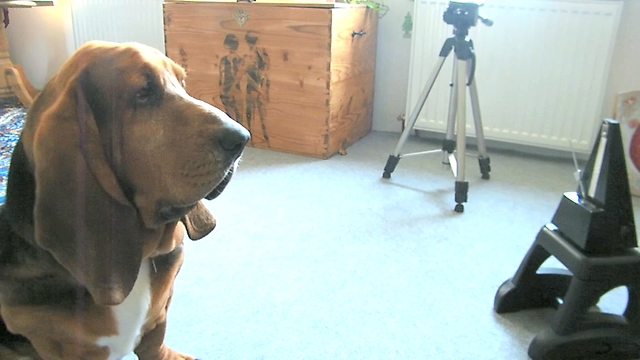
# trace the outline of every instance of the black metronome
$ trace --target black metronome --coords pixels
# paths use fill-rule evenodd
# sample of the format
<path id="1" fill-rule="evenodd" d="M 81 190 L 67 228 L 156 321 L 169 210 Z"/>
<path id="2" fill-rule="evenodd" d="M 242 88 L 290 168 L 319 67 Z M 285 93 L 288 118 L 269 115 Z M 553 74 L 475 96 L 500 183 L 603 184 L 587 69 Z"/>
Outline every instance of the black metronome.
<path id="1" fill-rule="evenodd" d="M 578 192 L 566 193 L 561 202 L 552 221 L 568 239 L 587 253 L 611 253 L 624 249 L 637 247 L 637 241 L 624 154 L 624 148 L 621 140 L 620 127 L 618 123 L 612 120 L 605 120 L 601 127 L 600 135 L 597 139 L 579 185 Z"/>
<path id="2" fill-rule="evenodd" d="M 538 334 L 530 344 L 528 353 L 533 360 L 600 359 L 640 359 L 640 263 L 640 253 L 638 249 L 634 218 L 619 122 L 606 119 L 601 126 L 600 132 L 579 182 L 578 191 L 565 193 L 551 222 L 542 228 L 514 276 L 501 285 L 495 297 L 494 308 L 497 314 L 535 308 L 552 307 L 557 309 L 549 329 Z M 603 295 L 616 287 L 626 287 L 628 291 L 628 300 L 625 312 L 619 315 L 594 311 L 596 305 Z M 568 270 L 539 268 L 551 256 L 556 257 Z"/>

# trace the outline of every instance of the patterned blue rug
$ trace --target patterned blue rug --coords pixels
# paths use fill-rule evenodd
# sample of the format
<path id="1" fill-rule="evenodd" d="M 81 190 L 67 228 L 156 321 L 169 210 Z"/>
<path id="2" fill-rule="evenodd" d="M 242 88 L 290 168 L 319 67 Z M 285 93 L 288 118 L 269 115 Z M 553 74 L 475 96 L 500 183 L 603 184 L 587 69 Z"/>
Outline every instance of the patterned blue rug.
<path id="1" fill-rule="evenodd" d="M 0 108 L 0 205 L 5 203 L 6 189 L 11 156 L 14 148 L 17 143 L 24 124 L 26 109 L 18 105 L 11 105 Z"/>

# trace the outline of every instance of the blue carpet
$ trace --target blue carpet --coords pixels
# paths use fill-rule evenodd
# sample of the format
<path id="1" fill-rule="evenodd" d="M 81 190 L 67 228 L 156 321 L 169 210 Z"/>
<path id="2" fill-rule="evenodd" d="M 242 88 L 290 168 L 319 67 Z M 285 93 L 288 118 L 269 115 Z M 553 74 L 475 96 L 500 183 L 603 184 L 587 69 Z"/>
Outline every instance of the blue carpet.
<path id="1" fill-rule="evenodd" d="M 17 143 L 24 124 L 26 109 L 20 106 L 8 106 L 0 109 L 0 204 L 4 204 L 6 193 L 6 188 L 10 163 L 11 155 L 15 146 Z"/>

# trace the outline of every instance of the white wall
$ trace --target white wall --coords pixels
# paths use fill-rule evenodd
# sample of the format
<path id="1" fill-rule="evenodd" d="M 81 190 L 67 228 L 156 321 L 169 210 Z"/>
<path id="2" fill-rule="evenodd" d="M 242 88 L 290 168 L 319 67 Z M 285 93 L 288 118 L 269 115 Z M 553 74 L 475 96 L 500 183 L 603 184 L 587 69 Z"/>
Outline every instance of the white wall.
<path id="1" fill-rule="evenodd" d="M 12 59 L 15 63 L 21 64 L 33 85 L 40 89 L 68 57 L 75 48 L 72 25 L 70 0 L 57 0 L 55 7 L 10 10 L 11 25 L 6 29 L 9 40 Z M 377 131 L 400 131 L 402 125 L 396 119 L 405 109 L 411 39 L 404 38 L 402 28 L 406 13 L 413 10 L 414 2 L 410 0 L 384 0 L 391 10 L 379 22 L 373 126 Z M 603 117 L 610 116 L 615 93 L 640 88 L 640 21 L 633 21 L 640 18 L 640 0 L 625 0 L 625 5 L 614 55 L 607 94 L 603 100 Z M 110 16 L 105 13 L 104 21 L 110 21 Z"/>
<path id="2" fill-rule="evenodd" d="M 9 9 L 10 24 L 5 30 L 7 34 L 12 61 L 23 66 L 29 80 L 37 89 L 41 89 L 49 78 L 53 76 L 75 48 L 71 18 L 70 4 L 72 0 L 56 0 L 56 6 L 50 7 L 22 8 L 13 8 Z M 110 19 L 106 15 L 104 19 Z"/>
<path id="3" fill-rule="evenodd" d="M 640 0 L 626 0 L 621 18 L 614 54 L 607 92 L 604 101 L 603 112 L 602 117 L 612 117 L 614 97 L 616 93 L 640 89 Z"/>
<path id="4" fill-rule="evenodd" d="M 410 0 L 385 0 L 385 4 L 390 8 L 387 14 L 379 20 L 374 97 L 373 128 L 380 131 L 401 131 L 402 122 L 397 121 L 397 116 L 405 112 L 407 94 L 411 38 L 405 38 L 402 28 L 407 12 L 413 13 L 414 1 Z"/>

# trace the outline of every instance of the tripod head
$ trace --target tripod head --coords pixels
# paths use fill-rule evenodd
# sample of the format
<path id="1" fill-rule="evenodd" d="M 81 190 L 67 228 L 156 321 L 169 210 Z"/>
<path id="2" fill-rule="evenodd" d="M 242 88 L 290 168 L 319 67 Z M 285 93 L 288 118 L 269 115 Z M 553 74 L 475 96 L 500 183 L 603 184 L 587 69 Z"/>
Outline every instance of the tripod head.
<path id="1" fill-rule="evenodd" d="M 478 20 L 480 20 L 485 26 L 493 26 L 493 21 L 479 15 L 479 7 L 483 5 L 483 1 L 481 0 L 476 1 L 470 0 L 466 1 L 460 0 L 458 1 L 450 1 L 448 7 L 443 14 L 443 19 L 446 23 L 454 26 L 454 35 L 462 37 L 466 37 L 470 27 L 476 26 Z"/>

